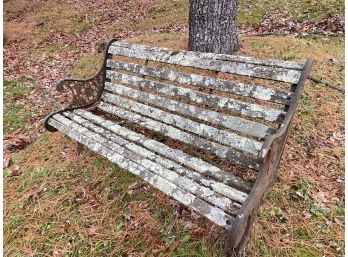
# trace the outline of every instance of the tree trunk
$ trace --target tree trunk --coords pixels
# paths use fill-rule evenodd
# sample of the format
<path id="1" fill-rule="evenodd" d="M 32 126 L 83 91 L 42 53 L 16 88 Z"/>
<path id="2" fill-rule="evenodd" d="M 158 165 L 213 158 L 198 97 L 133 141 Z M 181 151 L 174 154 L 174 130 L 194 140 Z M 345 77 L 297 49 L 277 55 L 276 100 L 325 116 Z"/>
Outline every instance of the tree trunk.
<path id="1" fill-rule="evenodd" d="M 192 51 L 218 53 L 231 54 L 239 49 L 239 44 L 237 30 L 237 0 L 190 0 L 189 25 L 189 49 Z"/>

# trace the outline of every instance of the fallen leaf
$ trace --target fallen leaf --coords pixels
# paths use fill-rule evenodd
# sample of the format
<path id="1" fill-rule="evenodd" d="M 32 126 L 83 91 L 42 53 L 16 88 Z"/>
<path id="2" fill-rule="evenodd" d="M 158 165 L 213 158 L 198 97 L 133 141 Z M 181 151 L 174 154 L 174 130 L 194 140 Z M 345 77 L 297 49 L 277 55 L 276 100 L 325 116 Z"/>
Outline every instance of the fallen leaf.
<path id="1" fill-rule="evenodd" d="M 100 229 L 99 228 L 98 226 L 93 226 L 89 228 L 88 227 L 87 233 L 89 236 L 93 236 L 94 235 L 98 233 L 96 232 Z"/>
<path id="2" fill-rule="evenodd" d="M 19 176 L 20 174 L 20 166 L 18 165 L 16 165 L 12 168 L 10 176 Z"/>
<path id="3" fill-rule="evenodd" d="M 57 248 L 56 246 L 53 252 L 53 257 L 62 257 L 63 255 L 61 250 L 57 249 Z"/>
<path id="4" fill-rule="evenodd" d="M 4 155 L 3 162 L 3 169 L 7 168 L 9 166 L 11 159 L 11 154 L 10 152 L 6 152 Z"/>
<path id="5" fill-rule="evenodd" d="M 28 201 L 39 199 L 40 195 L 40 193 L 45 189 L 44 184 L 43 184 L 38 188 L 33 188 L 22 196 L 20 200 L 21 204 L 20 207 L 23 208 Z"/>
<path id="6" fill-rule="evenodd" d="M 320 191 L 316 193 L 312 196 L 314 199 L 318 204 L 322 204 L 328 202 L 328 199 L 331 193 L 330 192 Z"/>

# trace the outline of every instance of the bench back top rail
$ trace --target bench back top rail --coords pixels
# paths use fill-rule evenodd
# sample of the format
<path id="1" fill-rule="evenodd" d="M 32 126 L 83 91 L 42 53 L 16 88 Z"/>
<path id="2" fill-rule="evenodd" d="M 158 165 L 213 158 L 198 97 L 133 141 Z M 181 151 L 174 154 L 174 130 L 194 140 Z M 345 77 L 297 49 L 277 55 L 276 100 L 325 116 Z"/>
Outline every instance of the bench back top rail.
<path id="1" fill-rule="evenodd" d="M 199 53 L 201 52 L 171 50 L 166 48 L 151 47 L 142 45 L 136 45 L 118 41 L 111 44 L 109 48 L 109 53 L 112 54 L 138 58 L 141 59 L 185 66 L 215 71 L 224 72 L 273 80 L 296 84 L 299 80 L 304 64 L 296 62 L 272 60 L 267 61 L 248 57 L 209 53 Z"/>

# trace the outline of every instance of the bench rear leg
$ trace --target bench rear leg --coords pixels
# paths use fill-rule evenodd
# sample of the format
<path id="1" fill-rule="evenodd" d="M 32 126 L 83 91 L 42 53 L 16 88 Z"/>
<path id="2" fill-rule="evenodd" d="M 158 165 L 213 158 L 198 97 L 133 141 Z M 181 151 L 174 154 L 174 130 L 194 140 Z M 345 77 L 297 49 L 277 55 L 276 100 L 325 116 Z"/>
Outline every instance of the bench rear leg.
<path id="1" fill-rule="evenodd" d="M 82 152 L 83 151 L 85 150 L 85 146 L 79 142 L 76 141 L 76 147 L 77 153 L 79 156 Z"/>

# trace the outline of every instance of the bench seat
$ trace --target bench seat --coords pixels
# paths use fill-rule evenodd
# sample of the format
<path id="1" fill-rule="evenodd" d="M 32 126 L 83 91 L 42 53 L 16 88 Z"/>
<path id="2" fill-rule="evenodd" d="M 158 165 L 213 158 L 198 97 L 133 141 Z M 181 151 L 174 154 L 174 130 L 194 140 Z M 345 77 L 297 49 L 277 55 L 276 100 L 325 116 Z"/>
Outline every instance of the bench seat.
<path id="1" fill-rule="evenodd" d="M 140 177 L 156 188 L 203 215 L 208 219 L 228 230 L 233 252 L 240 255 L 243 250 L 259 208 L 275 179 L 276 173 L 286 141 L 290 124 L 296 109 L 312 64 L 311 58 L 304 64 L 295 62 L 257 59 L 247 57 L 173 50 L 125 43 L 112 40 L 106 47 L 104 63 L 99 72 L 92 78 L 85 80 L 66 79 L 57 85 L 58 90 L 71 89 L 73 96 L 71 104 L 66 108 L 48 116 L 46 120 L 46 128 L 51 131 L 60 131 L 121 167 Z"/>
<path id="2" fill-rule="evenodd" d="M 132 131 L 113 122 L 95 115 L 90 112 L 82 110 L 77 110 L 56 114 L 49 120 L 49 124 L 84 145 L 107 158 L 114 163 L 140 177 L 173 198 L 199 212 L 212 221 L 221 226 L 228 228 L 252 188 L 252 184 L 221 170 L 221 169 L 199 159 L 188 155 L 180 150 L 171 148 L 159 142 Z"/>

